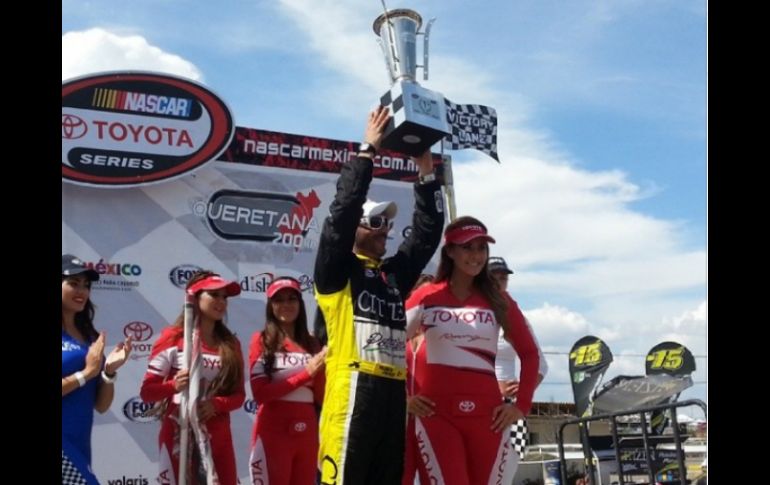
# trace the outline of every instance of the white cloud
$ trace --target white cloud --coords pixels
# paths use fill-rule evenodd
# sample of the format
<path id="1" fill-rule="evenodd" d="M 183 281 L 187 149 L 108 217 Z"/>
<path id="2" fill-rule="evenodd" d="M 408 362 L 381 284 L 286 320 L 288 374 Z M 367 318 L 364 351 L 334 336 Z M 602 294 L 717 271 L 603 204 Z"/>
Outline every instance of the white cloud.
<path id="1" fill-rule="evenodd" d="M 706 252 L 684 240 L 684 223 L 657 218 L 634 209 L 632 204 L 655 193 L 655 186 L 643 188 L 620 170 L 592 171 L 584 168 L 543 131 L 535 127 L 531 116 L 537 99 L 515 90 L 525 84 L 514 83 L 502 91 L 498 73 L 475 58 L 454 56 L 451 49 L 431 49 L 431 81 L 424 84 L 456 102 L 489 104 L 497 109 L 499 120 L 498 140 L 501 164 L 475 151 L 453 152 L 455 188 L 458 214 L 475 215 L 484 221 L 499 242 L 492 251 L 507 258 L 516 269 L 516 291 L 562 297 L 571 302 L 580 301 L 581 314 L 562 306 L 536 302 L 540 307 L 527 311 L 542 342 L 568 348 L 589 329 L 600 338 L 626 346 L 625 337 L 631 329 L 650 328 L 650 341 L 627 346 L 643 354 L 663 336 L 677 329 L 663 321 L 664 315 L 678 315 L 693 304 L 693 293 L 705 288 Z M 377 12 L 356 9 L 353 1 L 282 0 L 281 6 L 307 40 L 318 59 L 339 82 L 324 81 L 321 98 L 336 115 L 360 119 L 361 111 L 350 106 L 367 106 L 388 87 L 382 59 L 371 25 Z M 607 2 L 582 13 L 581 21 L 564 23 L 567 16 L 552 20 L 549 29 L 564 29 L 571 46 L 568 56 L 573 65 L 547 60 L 563 76 L 576 77 L 567 81 L 551 80 L 552 85 L 563 88 L 581 82 L 593 98 L 606 93 L 601 86 L 639 82 L 631 73 L 591 68 L 580 49 L 605 39 L 603 30 L 625 15 L 637 14 L 645 4 L 638 2 L 624 10 Z M 555 44 L 544 41 L 538 55 L 546 55 Z"/>
<path id="2" fill-rule="evenodd" d="M 583 315 L 563 307 L 545 302 L 541 307 L 523 311 L 531 324 L 541 346 L 545 350 L 556 344 L 562 350 L 566 350 L 563 346 L 564 341 L 574 337 L 575 342 L 589 331 L 589 323 Z"/>
<path id="3" fill-rule="evenodd" d="M 704 300 L 696 309 L 683 312 L 681 315 L 672 319 L 664 318 L 662 324 L 674 328 L 666 335 L 665 339 L 673 340 L 683 344 L 689 348 L 695 354 L 704 354 L 706 350 L 705 345 L 706 343 L 705 338 L 707 330 L 707 304 Z"/>
<path id="4" fill-rule="evenodd" d="M 129 69 L 160 72 L 177 75 L 197 81 L 203 81 L 203 75 L 196 66 L 179 56 L 165 52 L 161 49 L 148 43 L 146 39 L 138 35 L 121 35 L 99 28 L 94 28 L 83 31 L 69 32 L 62 35 L 62 80 L 97 72 Z"/>
<path id="5" fill-rule="evenodd" d="M 495 89 L 489 71 L 470 61 L 446 55 L 435 55 L 431 59 L 432 76 L 437 82 L 427 84 L 457 102 L 470 102 L 494 105 L 499 114 L 499 165 L 479 154 L 462 155 L 470 160 L 453 165 L 458 214 L 478 215 L 488 225 L 508 257 L 524 270 L 519 277 L 522 288 L 546 288 L 563 293 L 576 292 L 587 297 L 636 291 L 659 291 L 684 289 L 705 284 L 705 252 L 683 248 L 679 223 L 654 218 L 633 210 L 630 204 L 650 195 L 618 170 L 597 172 L 579 169 L 571 156 L 556 149 L 547 135 L 531 127 L 528 101 L 516 92 L 502 93 Z M 283 0 L 282 6 L 309 40 L 320 61 L 341 78 L 332 95 L 323 97 L 331 110 L 345 111 L 348 116 L 360 116 L 360 110 L 350 110 L 349 106 L 368 106 L 388 85 L 372 29 L 373 13 L 352 9 L 353 3 L 335 1 Z M 587 32 L 573 34 L 586 37 L 621 13 L 605 4 L 592 10 Z M 550 265 L 570 264 L 553 270 Z"/>

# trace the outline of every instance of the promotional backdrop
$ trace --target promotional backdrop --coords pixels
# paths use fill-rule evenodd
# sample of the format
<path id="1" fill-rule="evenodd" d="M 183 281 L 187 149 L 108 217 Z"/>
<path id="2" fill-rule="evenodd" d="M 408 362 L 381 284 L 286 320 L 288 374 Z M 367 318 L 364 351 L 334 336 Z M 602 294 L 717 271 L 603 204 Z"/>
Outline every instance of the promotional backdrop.
<path id="1" fill-rule="evenodd" d="M 171 179 L 123 187 L 84 184 L 62 178 L 62 251 L 75 254 L 101 274 L 101 280 L 93 286 L 92 299 L 97 307 L 95 326 L 107 332 L 108 350 L 125 337 L 131 335 L 135 341 L 131 359 L 119 372 L 113 404 L 105 415 L 96 415 L 93 436 L 93 470 L 103 484 L 153 484 L 157 473 L 159 421 L 142 415 L 151 406 L 137 397 L 151 347 L 163 327 L 173 321 L 182 311 L 184 284 L 196 269 L 210 269 L 239 282 L 243 292 L 229 301 L 228 324 L 237 335 L 246 356 L 251 335 L 263 328 L 267 285 L 277 276 L 290 275 L 300 279 L 311 328 L 316 309 L 312 293 L 312 271 L 321 227 L 335 192 L 335 184 L 342 162 L 354 156 L 358 142 L 345 142 L 238 127 L 227 150 L 217 160 Z M 392 254 L 410 229 L 416 171 L 412 162 L 387 152 L 376 159 L 375 179 L 368 195 L 375 200 L 394 200 L 400 207 L 387 249 Z M 243 408 L 230 415 L 241 483 L 248 483 L 247 460 L 255 407 L 247 386 L 247 400 Z"/>

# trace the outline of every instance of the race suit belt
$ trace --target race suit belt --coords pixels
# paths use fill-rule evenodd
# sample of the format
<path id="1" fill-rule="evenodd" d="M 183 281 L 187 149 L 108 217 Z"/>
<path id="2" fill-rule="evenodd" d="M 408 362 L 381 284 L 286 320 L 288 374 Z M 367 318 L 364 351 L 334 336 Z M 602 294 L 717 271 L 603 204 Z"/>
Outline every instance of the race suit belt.
<path id="1" fill-rule="evenodd" d="M 354 360 L 349 363 L 348 367 L 353 370 L 376 376 L 399 380 L 405 380 L 406 376 L 406 369 L 387 364 L 365 361 L 360 361 Z"/>

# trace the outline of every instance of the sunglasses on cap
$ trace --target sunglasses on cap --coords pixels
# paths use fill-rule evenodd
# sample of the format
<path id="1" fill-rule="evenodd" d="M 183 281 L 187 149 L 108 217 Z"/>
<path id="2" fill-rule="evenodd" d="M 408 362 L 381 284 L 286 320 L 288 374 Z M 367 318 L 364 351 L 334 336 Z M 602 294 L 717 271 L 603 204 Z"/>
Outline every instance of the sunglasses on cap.
<path id="1" fill-rule="evenodd" d="M 393 226 L 394 222 L 390 220 L 385 216 L 381 215 L 377 215 L 373 216 L 366 216 L 361 218 L 360 224 L 371 229 L 376 230 L 381 229 L 386 226 L 390 230 Z"/>

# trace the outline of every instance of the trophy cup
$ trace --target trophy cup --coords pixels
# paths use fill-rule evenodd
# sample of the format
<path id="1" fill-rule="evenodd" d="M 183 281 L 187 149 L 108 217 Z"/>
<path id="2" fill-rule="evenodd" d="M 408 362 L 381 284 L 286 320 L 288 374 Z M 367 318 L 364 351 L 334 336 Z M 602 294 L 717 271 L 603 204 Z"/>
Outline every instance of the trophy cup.
<path id="1" fill-rule="evenodd" d="M 421 16 L 415 11 L 408 9 L 394 9 L 385 12 L 374 21 L 373 28 L 383 50 L 388 71 L 392 85 L 389 91 L 381 97 L 380 104 L 389 107 L 392 117 L 385 131 L 381 146 L 388 149 L 417 157 L 450 132 L 446 116 L 446 108 L 443 96 L 439 93 L 421 87 L 416 80 L 417 67 L 423 67 L 424 80 L 428 78 L 428 36 L 433 19 L 429 22 L 424 33 L 419 32 L 422 22 Z M 416 35 L 424 35 L 423 58 L 423 65 L 419 66 L 416 62 Z"/>

